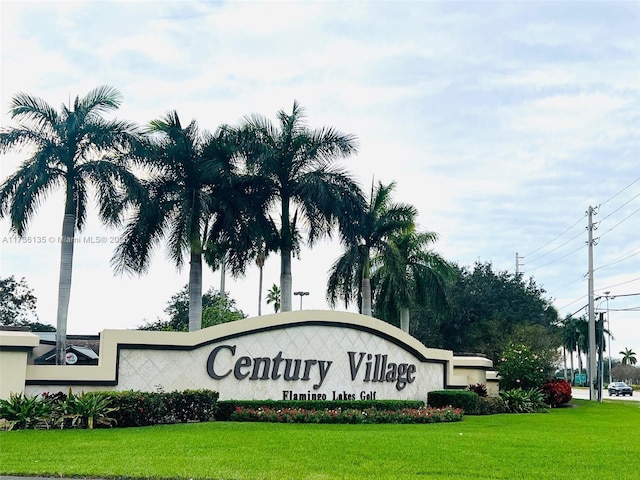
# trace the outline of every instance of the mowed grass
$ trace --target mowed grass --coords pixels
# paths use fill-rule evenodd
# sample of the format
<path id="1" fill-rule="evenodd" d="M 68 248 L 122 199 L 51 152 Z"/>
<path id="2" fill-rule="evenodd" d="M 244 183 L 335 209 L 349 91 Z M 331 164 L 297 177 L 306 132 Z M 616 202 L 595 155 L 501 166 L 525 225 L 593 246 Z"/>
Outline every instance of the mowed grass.
<path id="1" fill-rule="evenodd" d="M 462 422 L 424 425 L 317 425 L 220 422 L 124 429 L 33 431 L 0 432 L 0 474 L 113 478 L 229 479 L 398 479 L 421 478 L 448 479 L 638 479 L 640 471 L 637 463 L 640 456 L 640 403 L 575 401 L 576 407 L 556 409 L 546 414 L 499 415 L 480 417 L 466 417 Z"/>

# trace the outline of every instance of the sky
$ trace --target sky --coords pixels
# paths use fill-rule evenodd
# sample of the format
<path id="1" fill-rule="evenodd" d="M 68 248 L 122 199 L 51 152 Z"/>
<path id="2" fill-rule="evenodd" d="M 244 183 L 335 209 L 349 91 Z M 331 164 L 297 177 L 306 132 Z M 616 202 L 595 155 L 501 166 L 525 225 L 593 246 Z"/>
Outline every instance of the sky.
<path id="1" fill-rule="evenodd" d="M 239 124 L 246 115 L 259 114 L 275 121 L 278 110 L 290 111 L 295 99 L 305 108 L 309 128 L 331 127 L 358 136 L 359 152 L 341 162 L 368 192 L 372 182 L 396 182 L 395 200 L 416 206 L 420 228 L 440 235 L 433 249 L 454 263 L 472 268 L 475 262 L 491 262 L 495 271 L 519 271 L 542 287 L 561 316 L 586 313 L 588 282 L 588 209 L 594 207 L 594 286 L 598 310 L 608 309 L 614 359 L 623 348 L 640 349 L 640 2 L 332 1 L 214 1 L 4 1 L 0 5 L 0 106 L 2 127 L 14 125 L 8 114 L 10 98 L 20 91 L 40 97 L 56 108 L 100 85 L 112 85 L 124 95 L 117 117 L 143 125 L 175 109 L 184 123 L 193 119 L 210 132 L 223 124 Z M 106 328 L 133 328 L 161 317 L 170 297 L 188 283 L 188 270 L 179 271 L 167 260 L 164 248 L 156 249 L 149 273 L 141 277 L 115 276 L 109 262 L 120 231 L 104 227 L 91 215 L 75 249 L 68 331 L 72 334 L 95 334 Z M 1 276 L 24 277 L 37 296 L 39 321 L 55 324 L 63 193 L 56 190 L 42 203 L 22 243 L 15 240 L 7 218 L 0 220 Z M 328 309 L 325 297 L 328 268 L 341 252 L 337 240 L 326 239 L 293 261 L 293 290 L 307 291 L 302 308 Z M 226 291 L 246 315 L 258 314 L 258 269 L 254 267 L 241 279 L 226 278 Z M 26 154 L 12 151 L 0 157 L 0 182 L 11 176 Z M 269 286 L 279 282 L 279 258 L 272 254 L 265 265 L 263 299 Z M 220 289 L 220 273 L 205 271 L 204 286 Z M 262 313 L 273 312 L 263 300 Z M 293 298 L 294 310 L 300 307 L 298 296 Z"/>

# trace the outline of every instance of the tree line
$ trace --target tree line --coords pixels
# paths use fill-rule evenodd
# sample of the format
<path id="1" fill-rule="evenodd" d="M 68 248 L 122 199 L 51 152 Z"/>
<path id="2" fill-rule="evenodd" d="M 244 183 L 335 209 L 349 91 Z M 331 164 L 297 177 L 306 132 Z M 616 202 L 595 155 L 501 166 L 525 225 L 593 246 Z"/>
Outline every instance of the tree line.
<path id="1" fill-rule="evenodd" d="M 121 106 L 122 95 L 113 87 L 101 86 L 57 110 L 41 99 L 21 92 L 12 98 L 9 112 L 17 124 L 0 129 L 0 153 L 26 150 L 27 158 L 0 186 L 0 217 L 9 217 L 12 231 L 21 237 L 49 192 L 58 187 L 65 190 L 56 325 L 58 362 L 63 364 L 72 276 L 74 237 L 85 225 L 91 188 L 95 193 L 99 218 L 108 226 L 121 228 L 123 233 L 110 261 L 116 273 L 144 274 L 150 267 L 152 252 L 163 244 L 176 267 L 189 266 L 189 284 L 169 303 L 180 307 L 169 312 L 170 323 L 160 320 L 148 328 L 196 330 L 204 326 L 244 317 L 225 297 L 225 290 L 202 292 L 202 270 L 207 265 L 239 277 L 254 262 L 261 271 L 267 255 L 280 253 L 280 281 L 269 293 L 269 302 L 283 312 L 292 310 L 291 262 L 304 241 L 311 248 L 319 238 L 337 236 L 343 251 L 330 268 L 326 296 L 331 307 L 356 305 L 360 312 L 393 323 L 431 347 L 483 354 L 495 360 L 510 343 L 519 342 L 548 353 L 550 360 L 561 345 L 571 352 L 584 350 L 579 322 L 560 321 L 543 288 L 517 274 L 494 271 L 490 262 L 463 268 L 445 259 L 432 249 L 439 235 L 417 229 L 417 211 L 414 206 L 393 200 L 396 183 L 373 182 L 367 195 L 350 172 L 338 162 L 358 152 L 357 137 L 329 127 L 309 128 L 303 108 L 295 101 L 290 112 L 278 111 L 276 123 L 257 114 L 247 116 L 237 125 L 222 125 L 212 132 L 201 129 L 195 119 L 185 125 L 174 110 L 143 126 L 105 117 Z M 263 297 L 261 280 L 257 298 Z"/>
<path id="2" fill-rule="evenodd" d="M 408 331 L 409 307 L 417 302 L 445 306 L 443 284 L 453 271 L 450 264 L 428 248 L 438 237 L 434 232 L 417 232 L 415 208 L 390 202 L 393 185 L 374 185 L 368 200 L 353 176 L 337 162 L 357 152 L 357 136 L 343 133 L 332 127 L 309 128 L 303 108 L 295 101 L 290 112 L 278 111 L 276 123 L 260 115 L 247 115 L 239 125 L 222 125 L 213 132 L 201 130 L 196 120 L 184 125 L 177 112 L 171 111 L 143 126 L 105 116 L 120 107 L 123 98 L 116 88 L 101 85 L 57 110 L 40 98 L 22 92 L 10 101 L 10 116 L 18 123 L 0 130 L 0 153 L 27 150 L 27 159 L 0 185 L 0 217 L 9 217 L 12 231 L 22 237 L 42 201 L 55 188 L 65 189 L 56 323 L 58 363 L 64 363 L 73 261 L 74 237 L 86 223 L 90 190 L 94 189 L 100 220 L 107 225 L 124 229 L 111 261 L 115 273 L 146 273 L 154 249 L 163 242 L 176 267 L 189 266 L 189 331 L 202 327 L 202 263 L 242 276 L 251 261 L 263 266 L 265 257 L 274 252 L 280 252 L 280 307 L 283 313 L 292 309 L 291 261 L 303 241 L 311 247 L 321 237 L 338 235 L 346 253 L 335 263 L 327 289 L 330 303 L 357 301 L 362 312 L 371 316 L 374 298 L 380 311 L 395 309 L 404 318 L 403 327 Z M 379 287 L 374 293 L 370 287 L 373 280 Z"/>

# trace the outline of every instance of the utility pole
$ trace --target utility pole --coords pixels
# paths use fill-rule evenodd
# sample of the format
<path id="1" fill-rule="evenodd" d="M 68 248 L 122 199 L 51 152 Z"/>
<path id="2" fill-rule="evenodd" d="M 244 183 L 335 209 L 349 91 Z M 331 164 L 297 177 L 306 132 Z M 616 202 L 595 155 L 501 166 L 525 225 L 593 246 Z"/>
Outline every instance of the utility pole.
<path id="1" fill-rule="evenodd" d="M 589 397 L 590 400 L 596 400 L 595 383 L 596 371 L 596 335 L 595 320 L 594 303 L 593 248 L 594 244 L 593 237 L 593 232 L 594 228 L 593 219 L 594 210 L 590 205 L 587 212 L 588 216 L 588 308 L 589 312 L 588 325 L 588 338 L 589 342 L 588 349 L 588 357 Z"/>
<path id="2" fill-rule="evenodd" d="M 520 263 L 520 260 L 525 258 L 523 256 L 519 256 L 519 255 L 517 251 L 515 254 L 515 272 L 517 276 L 520 272 L 520 266 L 525 265 Z"/>

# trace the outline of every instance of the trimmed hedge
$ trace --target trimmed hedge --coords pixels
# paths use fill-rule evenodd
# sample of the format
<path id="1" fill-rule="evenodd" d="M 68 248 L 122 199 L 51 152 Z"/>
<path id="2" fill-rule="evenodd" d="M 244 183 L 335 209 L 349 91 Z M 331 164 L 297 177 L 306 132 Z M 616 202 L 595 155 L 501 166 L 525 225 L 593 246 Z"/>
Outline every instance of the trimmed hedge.
<path id="1" fill-rule="evenodd" d="M 463 409 L 465 413 L 470 415 L 478 413 L 479 396 L 477 393 L 466 390 L 438 390 L 429 392 L 427 404 L 431 407 L 438 408 L 450 406 Z"/>
<path id="2" fill-rule="evenodd" d="M 217 407 L 218 392 L 203 389 L 168 392 L 143 392 L 135 391 L 109 392 L 108 396 L 112 399 L 111 404 L 118 408 L 112 415 L 118 427 L 133 427 L 172 423 L 185 423 L 191 421 L 202 422 L 214 419 Z"/>
<path id="3" fill-rule="evenodd" d="M 330 401 L 292 401 L 270 400 L 226 400 L 217 402 L 217 411 L 215 416 L 216 420 L 223 421 L 229 421 L 232 415 L 239 407 L 245 409 L 271 409 L 275 410 L 282 409 L 319 410 L 333 410 L 337 409 L 348 410 L 358 410 L 373 409 L 383 411 L 399 411 L 405 409 L 417 409 L 424 408 L 426 404 L 422 401 L 412 400 L 386 400 Z"/>

